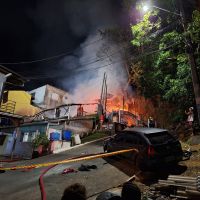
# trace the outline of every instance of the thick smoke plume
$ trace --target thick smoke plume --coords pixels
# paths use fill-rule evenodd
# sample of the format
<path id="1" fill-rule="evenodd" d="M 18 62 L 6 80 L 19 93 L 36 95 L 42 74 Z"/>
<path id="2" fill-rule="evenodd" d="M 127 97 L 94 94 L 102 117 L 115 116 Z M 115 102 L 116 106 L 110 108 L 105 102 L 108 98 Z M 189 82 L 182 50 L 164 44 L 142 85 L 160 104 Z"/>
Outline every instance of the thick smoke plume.
<path id="1" fill-rule="evenodd" d="M 125 88 L 127 84 L 127 75 L 121 55 L 121 51 L 122 51 L 118 45 L 105 39 L 99 34 L 94 33 L 90 34 L 86 41 L 80 46 L 78 63 L 81 67 L 73 69 L 77 72 L 73 77 L 67 79 L 62 82 L 63 86 L 68 85 L 72 87 L 70 99 L 71 103 L 73 102 L 80 103 L 88 103 L 97 102 L 97 99 L 100 99 L 103 76 L 105 72 L 107 75 L 107 83 L 109 96 L 115 96 L 122 92 Z M 69 58 L 65 58 L 61 63 L 68 66 Z M 91 107 L 91 106 L 86 109 L 91 112 L 95 110 L 95 106 Z"/>

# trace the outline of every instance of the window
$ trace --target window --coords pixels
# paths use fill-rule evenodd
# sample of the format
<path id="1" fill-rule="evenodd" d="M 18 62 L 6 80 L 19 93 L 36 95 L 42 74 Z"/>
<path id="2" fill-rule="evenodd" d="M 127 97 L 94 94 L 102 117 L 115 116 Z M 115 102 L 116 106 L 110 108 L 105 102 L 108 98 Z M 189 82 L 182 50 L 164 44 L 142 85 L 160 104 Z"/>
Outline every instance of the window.
<path id="1" fill-rule="evenodd" d="M 29 132 L 31 133 L 27 132 L 22 132 L 20 138 L 20 142 L 32 142 L 33 140 L 33 138 L 34 140 L 36 136 L 36 132 Z"/>
<path id="2" fill-rule="evenodd" d="M 165 131 L 166 132 L 161 132 L 149 134 L 144 135 L 149 139 L 149 141 L 153 144 L 162 144 L 167 142 L 168 141 L 174 140 L 174 139 L 169 133 Z"/>
<path id="3" fill-rule="evenodd" d="M 125 141 L 126 143 L 137 144 L 138 140 L 138 138 L 135 134 L 134 136 L 134 132 L 133 134 L 126 134 Z"/>
<path id="4" fill-rule="evenodd" d="M 51 95 L 51 99 L 55 101 L 58 101 L 59 99 L 59 95 L 56 93 L 52 93 Z"/>
<path id="5" fill-rule="evenodd" d="M 119 134 L 115 136 L 115 141 L 118 142 L 122 142 L 124 139 L 124 135 L 123 134 Z"/>
<path id="6" fill-rule="evenodd" d="M 36 93 L 34 92 L 32 93 L 31 94 L 31 100 L 35 100 Z"/>
<path id="7" fill-rule="evenodd" d="M 8 99 L 8 91 L 5 91 L 3 94 L 3 103 L 7 103 Z"/>

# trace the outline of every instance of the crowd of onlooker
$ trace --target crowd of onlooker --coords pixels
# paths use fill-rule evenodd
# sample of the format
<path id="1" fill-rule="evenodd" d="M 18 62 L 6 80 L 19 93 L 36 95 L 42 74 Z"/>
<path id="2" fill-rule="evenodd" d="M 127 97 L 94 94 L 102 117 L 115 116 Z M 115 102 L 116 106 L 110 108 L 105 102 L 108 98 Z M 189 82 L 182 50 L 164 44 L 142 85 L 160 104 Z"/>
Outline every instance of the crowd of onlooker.
<path id="1" fill-rule="evenodd" d="M 131 182 L 125 182 L 123 185 L 120 196 L 116 194 L 109 192 L 103 192 L 96 197 L 96 200 L 141 200 L 141 192 L 138 186 L 135 184 Z M 77 183 L 66 188 L 61 199 L 62 200 L 86 200 L 87 198 L 87 192 L 85 186 Z"/>

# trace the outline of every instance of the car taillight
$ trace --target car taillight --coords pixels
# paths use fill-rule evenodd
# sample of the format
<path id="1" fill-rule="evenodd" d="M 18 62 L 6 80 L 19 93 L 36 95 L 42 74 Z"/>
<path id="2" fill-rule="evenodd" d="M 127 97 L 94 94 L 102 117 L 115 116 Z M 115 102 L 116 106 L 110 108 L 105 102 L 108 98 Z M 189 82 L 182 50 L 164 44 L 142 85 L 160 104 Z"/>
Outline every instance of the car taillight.
<path id="1" fill-rule="evenodd" d="M 148 146 L 148 157 L 153 157 L 155 153 L 155 151 L 153 147 L 152 146 Z"/>

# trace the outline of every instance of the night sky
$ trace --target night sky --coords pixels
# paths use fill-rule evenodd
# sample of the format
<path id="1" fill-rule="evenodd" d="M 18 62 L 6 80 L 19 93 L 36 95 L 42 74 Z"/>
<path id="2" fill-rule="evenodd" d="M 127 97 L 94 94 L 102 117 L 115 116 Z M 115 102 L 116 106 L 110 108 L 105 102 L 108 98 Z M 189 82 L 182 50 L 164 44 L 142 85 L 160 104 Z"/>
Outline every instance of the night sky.
<path id="1" fill-rule="evenodd" d="M 73 87 L 73 80 L 76 79 L 76 83 L 85 76 L 88 81 L 90 77 L 94 77 L 94 72 L 92 74 L 76 72 L 72 69 L 87 67 L 87 65 L 83 66 L 81 58 L 83 54 L 87 56 L 89 61 L 95 57 L 90 55 L 90 51 L 92 52 L 95 45 L 99 46 L 95 36 L 101 30 L 118 26 L 128 27 L 130 21 L 130 16 L 122 6 L 122 0 L 13 0 L 7 0 L 0 3 L 0 23 L 1 27 L 0 36 L 0 63 L 10 63 L 32 61 L 59 55 L 65 53 L 65 56 L 60 57 L 46 61 L 27 64 L 2 64 L 29 79 L 25 85 L 25 89 L 29 90 L 46 84 L 50 84 L 70 91 Z M 80 47 L 82 44 L 87 45 L 87 41 L 92 42 L 91 48 L 85 52 Z M 195 0 L 187 0 L 187 6 Z M 135 18 L 135 12 L 132 17 Z"/>
<path id="2" fill-rule="evenodd" d="M 68 72 L 67 68 L 78 67 L 80 63 L 76 59 L 76 57 L 80 56 L 79 49 L 80 45 L 85 42 L 89 35 L 107 27 L 127 25 L 128 21 L 124 18 L 125 14 L 121 4 L 121 0 L 36 0 L 7 0 L 0 3 L 0 23 L 1 27 L 0 36 L 0 42 L 1 46 L 0 51 L 0 63 L 8 63 L 29 61 L 46 58 L 68 52 L 67 59 L 73 62 L 73 66 L 62 66 L 61 62 L 65 57 L 61 57 L 44 62 L 41 62 L 29 64 L 21 64 L 17 65 L 11 64 L 5 64 L 3 65 L 19 73 L 25 77 L 30 79 L 30 81 L 26 83 L 25 88 L 29 90 L 47 83 L 60 87 L 64 87 L 60 82 L 61 79 L 65 79 L 70 77 L 72 72 Z"/>

